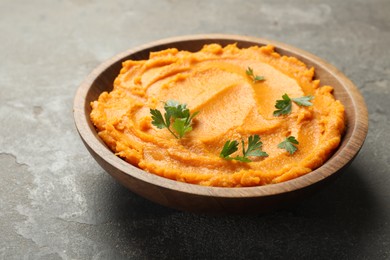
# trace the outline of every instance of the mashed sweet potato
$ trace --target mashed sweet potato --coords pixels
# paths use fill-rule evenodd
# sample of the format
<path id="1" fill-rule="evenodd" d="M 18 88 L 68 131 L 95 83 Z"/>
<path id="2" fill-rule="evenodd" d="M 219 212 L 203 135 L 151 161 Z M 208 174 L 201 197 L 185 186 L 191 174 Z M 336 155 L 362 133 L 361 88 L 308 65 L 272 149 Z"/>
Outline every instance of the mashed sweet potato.
<path id="1" fill-rule="evenodd" d="M 333 88 L 329 86 L 320 86 L 320 80 L 314 80 L 314 68 L 309 68 L 296 58 L 283 56 L 275 52 L 273 46 L 254 47 L 240 49 L 235 45 L 229 45 L 224 48 L 217 44 L 206 45 L 198 52 L 180 51 L 173 49 L 150 53 L 150 59 L 137 61 L 131 60 L 125 61 L 110 93 L 103 92 L 97 101 L 92 102 L 91 119 L 98 131 L 99 135 L 114 152 L 128 162 L 148 172 L 178 181 L 209 186 L 237 187 L 262 185 L 286 181 L 308 173 L 322 165 L 332 154 L 338 146 L 345 127 L 344 118 L 344 107 L 332 94 Z M 192 124 L 193 130 L 180 139 L 175 138 L 167 129 L 158 129 L 152 123 L 150 108 L 163 111 L 164 101 L 175 100 L 186 104 L 191 111 L 199 111 Z M 263 143 L 262 150 L 268 153 L 268 157 L 251 157 L 252 162 L 248 163 L 220 158 L 222 148 L 227 140 L 247 140 L 249 135 L 259 135 Z M 285 93 L 292 98 L 313 95 L 312 106 L 299 106 L 293 102 L 290 115 L 274 116 L 275 104 Z M 277 147 L 287 136 L 294 136 L 299 142 L 298 149 L 293 155 Z M 264 76 L 265 80 L 255 82 L 245 72 L 250 66 L 257 75 Z"/>

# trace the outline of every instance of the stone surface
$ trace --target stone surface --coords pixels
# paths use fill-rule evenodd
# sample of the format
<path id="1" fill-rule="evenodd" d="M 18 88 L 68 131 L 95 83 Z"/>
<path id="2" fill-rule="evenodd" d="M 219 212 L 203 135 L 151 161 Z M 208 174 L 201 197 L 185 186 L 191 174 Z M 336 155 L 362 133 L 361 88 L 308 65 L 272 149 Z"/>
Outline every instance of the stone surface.
<path id="1" fill-rule="evenodd" d="M 390 2 L 386 0 L 362 1 L 349 0 L 343 1 L 284 1 L 188 1 L 170 0 L 158 1 L 26 0 L 1 0 L 0 5 L 0 123 L 0 259 L 102 259 L 243 258 L 271 259 L 279 258 L 318 259 L 390 259 L 390 145 L 389 117 L 390 67 Z M 365 145 L 351 167 L 334 183 L 312 197 L 288 209 L 264 215 L 215 217 L 179 212 L 151 203 L 123 188 L 99 167 L 84 147 L 74 127 L 72 111 L 73 98 L 78 85 L 95 66 L 117 53 L 144 43 L 167 37 L 200 33 L 223 33 L 249 35 L 281 41 L 311 52 L 336 66 L 355 82 L 365 98 L 370 116 L 370 128 Z"/>

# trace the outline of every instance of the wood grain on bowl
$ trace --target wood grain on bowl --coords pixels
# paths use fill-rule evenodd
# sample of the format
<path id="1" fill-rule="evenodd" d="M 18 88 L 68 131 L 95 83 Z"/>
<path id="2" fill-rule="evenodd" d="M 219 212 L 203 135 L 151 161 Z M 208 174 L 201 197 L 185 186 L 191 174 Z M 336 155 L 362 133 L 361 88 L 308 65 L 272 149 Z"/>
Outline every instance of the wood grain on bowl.
<path id="1" fill-rule="evenodd" d="M 352 161 L 360 149 L 365 139 L 368 128 L 367 110 L 363 99 L 359 92 L 352 82 L 333 66 L 309 53 L 284 44 L 259 38 L 231 35 L 197 35 L 173 38 L 150 43 L 122 53 L 103 63 L 92 72 L 79 87 L 74 100 L 74 119 L 81 138 L 91 154 L 102 167 L 122 184 L 134 192 L 152 201 L 177 209 L 197 212 L 222 213 L 232 213 L 265 212 L 288 205 L 310 194 L 340 174 Z M 334 87 L 334 96 L 344 104 L 347 123 L 347 127 L 339 148 L 324 165 L 310 173 L 295 179 L 281 183 L 255 187 L 241 188 L 229 188 L 207 187 L 174 181 L 148 173 L 126 162 L 118 157 L 102 142 L 90 120 L 89 116 L 91 111 L 90 102 L 96 100 L 101 92 L 112 90 L 113 82 L 121 68 L 121 63 L 128 59 L 136 60 L 148 59 L 150 52 L 173 48 L 181 50 L 198 51 L 206 44 L 218 43 L 223 46 L 234 43 L 241 48 L 245 48 L 256 45 L 260 46 L 270 44 L 275 46 L 277 52 L 283 55 L 296 57 L 310 67 L 315 67 L 316 77 L 320 79 L 322 85 L 329 85 Z"/>

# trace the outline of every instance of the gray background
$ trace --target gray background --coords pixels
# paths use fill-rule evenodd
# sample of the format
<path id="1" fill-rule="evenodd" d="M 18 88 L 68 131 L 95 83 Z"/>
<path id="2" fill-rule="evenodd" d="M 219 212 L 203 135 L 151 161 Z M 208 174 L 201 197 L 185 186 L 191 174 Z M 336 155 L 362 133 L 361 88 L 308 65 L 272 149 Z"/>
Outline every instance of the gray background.
<path id="1" fill-rule="evenodd" d="M 1 0 L 0 6 L 0 259 L 99 259 L 224 258 L 375 259 L 390 259 L 390 253 L 389 98 L 390 60 L 390 0 L 360 1 L 304 1 L 205 1 L 129 1 L 49 0 L 45 1 Z M 175 211 L 149 202 L 122 187 L 100 168 L 84 147 L 74 127 L 72 111 L 73 98 L 78 86 L 94 67 L 117 53 L 144 43 L 167 37 L 202 33 L 224 33 L 256 36 L 283 42 L 308 51 L 326 60 L 344 72 L 357 86 L 365 98 L 369 112 L 370 128 L 365 145 L 351 167 L 335 182 L 310 198 L 290 208 L 265 215 L 212 217 Z"/>

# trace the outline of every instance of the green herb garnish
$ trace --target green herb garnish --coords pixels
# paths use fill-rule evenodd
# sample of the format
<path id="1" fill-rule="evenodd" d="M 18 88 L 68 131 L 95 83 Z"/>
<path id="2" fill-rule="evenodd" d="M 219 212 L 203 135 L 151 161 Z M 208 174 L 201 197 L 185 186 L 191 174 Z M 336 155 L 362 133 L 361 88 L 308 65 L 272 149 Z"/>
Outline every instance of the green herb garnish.
<path id="1" fill-rule="evenodd" d="M 232 160 L 233 158 L 229 156 L 238 150 L 238 147 L 239 143 L 235 140 L 231 141 L 229 140 L 227 141 L 226 141 L 222 150 L 220 154 L 220 157 L 225 159 Z"/>
<path id="2" fill-rule="evenodd" d="M 265 80 L 264 76 L 254 75 L 253 69 L 250 67 L 248 67 L 246 71 L 246 74 L 250 77 L 252 78 L 254 84 L 255 82 L 256 84 L 256 82 Z"/>
<path id="3" fill-rule="evenodd" d="M 281 97 L 284 99 L 280 100 L 277 100 L 275 105 L 275 109 L 276 108 L 278 109 L 274 111 L 273 114 L 275 116 L 285 115 L 291 113 L 292 104 L 291 100 L 287 94 L 285 94 Z"/>
<path id="4" fill-rule="evenodd" d="M 189 110 L 186 106 L 186 104 L 180 104 L 179 102 L 172 100 L 168 100 L 164 105 L 165 112 L 164 117 L 159 110 L 155 109 L 149 109 L 152 116 L 152 124 L 160 129 L 167 128 L 174 137 L 178 139 L 183 137 L 184 135 L 192 130 L 192 120 L 199 112 L 195 112 L 191 115 Z M 176 131 L 174 132 L 172 131 L 171 126 Z"/>
<path id="5" fill-rule="evenodd" d="M 277 147 L 283 149 L 287 150 L 290 154 L 293 154 L 298 148 L 294 145 L 298 145 L 299 143 L 295 138 L 294 136 L 288 136 L 283 142 L 279 143 Z"/>
<path id="6" fill-rule="evenodd" d="M 310 96 L 305 96 L 298 98 L 292 98 L 292 101 L 297 104 L 301 106 L 310 106 L 314 105 L 309 101 L 315 98 L 313 97 L 315 96 L 308 95 Z"/>
<path id="7" fill-rule="evenodd" d="M 315 98 L 314 97 L 310 95 L 309 96 L 305 96 L 298 98 L 294 98 L 290 99 L 290 97 L 286 94 L 285 94 L 281 97 L 284 99 L 280 100 L 277 100 L 275 106 L 278 109 L 273 112 L 274 117 L 275 116 L 286 115 L 291 113 L 292 106 L 292 102 L 296 103 L 297 105 L 304 106 L 310 106 L 313 104 L 309 101 Z"/>
<path id="8" fill-rule="evenodd" d="M 243 162 L 251 162 L 251 160 L 247 157 L 252 156 L 258 156 L 265 157 L 269 155 L 265 152 L 261 150 L 262 146 L 262 141 L 261 143 L 260 138 L 258 135 L 248 136 L 248 147 L 245 151 L 245 144 L 243 140 L 241 141 L 242 145 L 242 148 L 243 156 L 241 156 L 231 157 L 230 155 L 237 151 L 239 143 L 235 140 L 231 141 L 229 140 L 225 143 L 223 148 L 220 154 L 220 157 L 229 160 L 235 160 Z"/>

